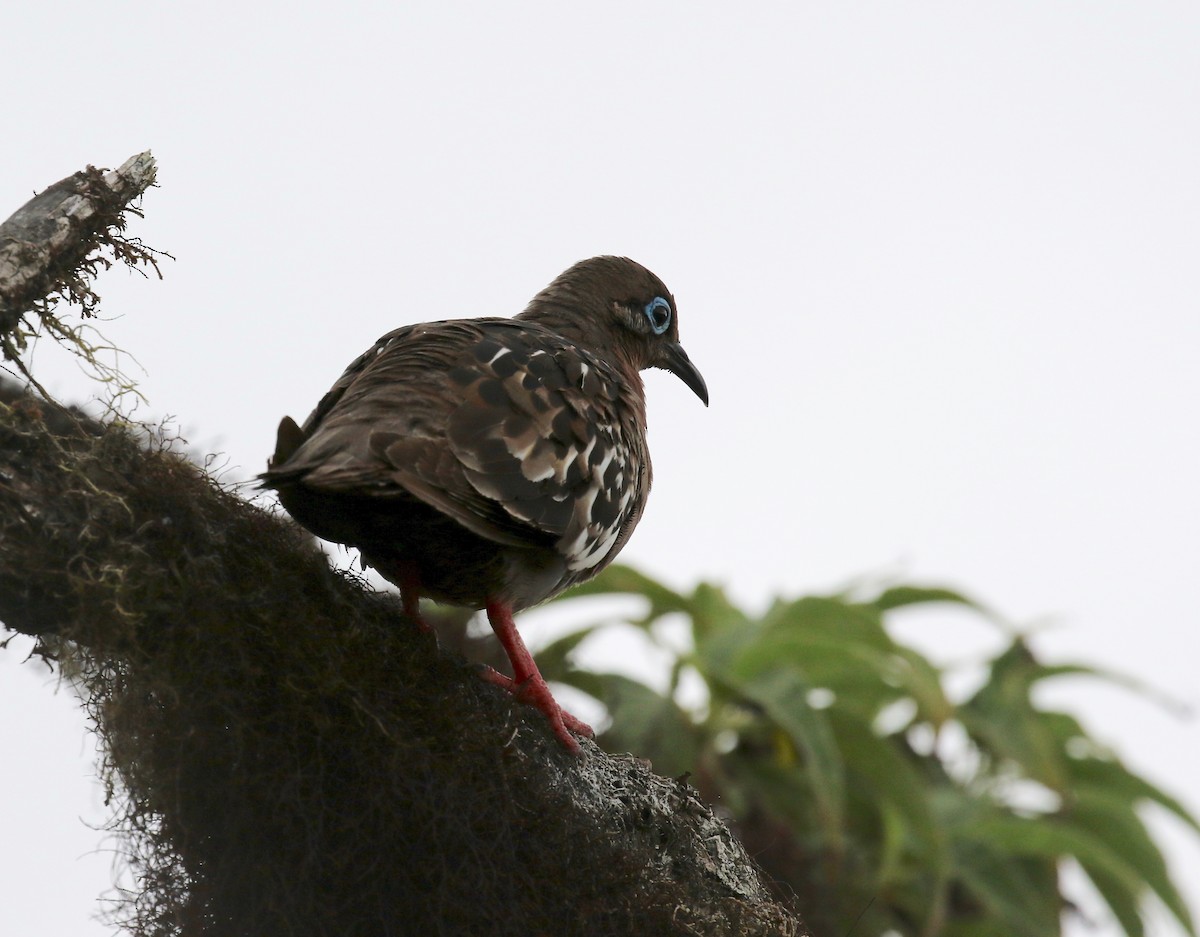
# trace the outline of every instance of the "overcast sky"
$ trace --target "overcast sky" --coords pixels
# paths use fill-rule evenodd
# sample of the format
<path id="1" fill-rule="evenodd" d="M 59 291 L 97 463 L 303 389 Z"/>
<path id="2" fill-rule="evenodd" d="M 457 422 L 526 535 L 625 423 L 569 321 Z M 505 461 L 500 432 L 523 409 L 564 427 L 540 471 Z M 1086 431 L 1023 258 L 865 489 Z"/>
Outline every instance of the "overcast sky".
<path id="1" fill-rule="evenodd" d="M 134 233 L 175 256 L 160 283 L 113 271 L 100 280 L 107 338 L 137 358 L 146 418 L 172 414 L 195 447 L 221 454 L 231 480 L 261 471 L 282 414 L 303 418 L 345 365 L 387 329 L 452 316 L 512 314 L 569 263 L 599 253 L 629 254 L 659 274 L 677 296 L 683 342 L 711 388 L 709 410 L 669 374 L 647 376 L 656 484 L 645 519 L 621 558 L 679 586 L 714 578 L 749 605 L 867 577 L 900 577 L 957 586 L 1039 633 L 1034 646 L 1053 660 L 1087 661 L 1135 675 L 1193 711 L 1199 706 L 1196 578 L 1200 563 L 1200 310 L 1200 7 L 1188 2 L 867 3 L 209 3 L 11 3 L 0 16 L 0 57 L 8 77 L 0 174 L 0 216 L 86 163 L 110 167 L 151 148 L 161 172 Z M 109 931 L 91 919 L 111 874 L 90 744 L 78 706 L 14 645 L 0 656 L 0 934 L 99 937 Z M 1071 681 L 1052 694 L 1145 774 L 1200 811 L 1200 733 L 1197 723 L 1120 691 Z M 905 633 L 943 661 L 979 656 L 996 638 L 982 627 L 940 614 L 906 624 Z M 1154 817 L 1196 914 L 1200 912 L 1200 851 L 1178 824 Z M 96 391 L 79 369 L 41 348 L 33 367 L 57 394 L 80 401 Z M 1180 933 L 1161 919 L 1151 937 Z"/>

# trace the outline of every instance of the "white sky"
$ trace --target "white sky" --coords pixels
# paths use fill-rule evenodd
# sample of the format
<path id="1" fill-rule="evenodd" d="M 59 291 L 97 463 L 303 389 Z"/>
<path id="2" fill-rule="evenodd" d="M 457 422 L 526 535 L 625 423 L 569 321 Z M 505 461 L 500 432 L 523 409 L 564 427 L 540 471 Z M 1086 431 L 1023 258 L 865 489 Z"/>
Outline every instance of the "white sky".
<path id="1" fill-rule="evenodd" d="M 113 272 L 101 281 L 110 338 L 144 365 L 145 417 L 175 414 L 194 445 L 228 454 L 231 477 L 261 471 L 280 415 L 304 416 L 346 363 L 384 331 L 415 320 L 518 312 L 531 295 L 574 260 L 600 253 L 626 253 L 656 270 L 678 297 L 684 343 L 712 391 L 708 411 L 671 375 L 648 375 L 656 492 L 623 559 L 680 586 L 713 577 L 750 605 L 879 573 L 959 586 L 1024 624 L 1053 623 L 1035 645 L 1054 659 L 1084 660 L 1130 672 L 1195 710 L 1200 451 L 1195 407 L 1200 396 L 1200 7 L 1187 2 L 523 4 L 13 3 L 0 15 L 0 56 L 9 79 L 0 170 L 0 216 L 87 162 L 110 167 L 149 147 L 161 166 L 136 235 L 176 256 L 160 283 Z M 0 655 L 0 934 L 97 937 L 108 931 L 90 919 L 109 878 L 93 764 L 76 704 L 12 651 Z M 1200 734 L 1196 723 L 1117 691 L 1072 681 L 1054 695 L 1147 775 L 1200 810 Z M 991 636 L 934 615 L 906 629 L 943 660 L 977 656 Z M 1175 823 L 1156 821 L 1196 913 L 1200 913 L 1200 848 Z M 60 395 L 79 400 L 93 391 L 87 380 L 43 350 L 34 365 Z M 1159 921 L 1152 937 L 1180 933 Z"/>

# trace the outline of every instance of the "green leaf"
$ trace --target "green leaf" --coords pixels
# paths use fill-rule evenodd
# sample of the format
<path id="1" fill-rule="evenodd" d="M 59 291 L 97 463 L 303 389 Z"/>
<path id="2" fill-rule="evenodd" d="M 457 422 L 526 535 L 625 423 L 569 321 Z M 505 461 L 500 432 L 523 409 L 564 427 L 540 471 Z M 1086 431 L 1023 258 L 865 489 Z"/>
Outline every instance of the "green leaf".
<path id="1" fill-rule="evenodd" d="M 994 755 L 1015 762 L 1029 778 L 1057 792 L 1062 792 L 1067 784 L 1063 752 L 1043 725 L 1036 710 L 1013 709 L 1008 711 L 992 709 L 982 715 L 960 707 L 959 716 L 973 738 Z M 1002 763 L 998 770 L 1005 770 Z"/>
<path id="2" fill-rule="evenodd" d="M 748 629 L 741 641 L 727 649 L 723 659 L 739 674 L 747 676 L 779 666 L 791 666 L 803 670 L 815 685 L 857 685 L 880 682 L 893 668 L 890 651 L 881 651 L 875 647 L 856 642 L 852 639 L 838 640 L 822 635 L 810 635 L 801 631 L 789 632 L 775 631 L 764 635 Z M 884 690 L 889 701 L 895 695 Z M 736 651 L 735 657 L 728 650 Z"/>
<path id="3" fill-rule="evenodd" d="M 1040 857 L 1033 860 L 1014 856 L 1006 850 L 996 848 L 994 843 L 971 840 L 957 840 L 953 852 L 953 875 L 963 889 L 984 906 L 988 919 L 1003 921 L 1007 932 L 1035 937 L 1059 933 L 1063 902 L 1058 890 L 1058 880 L 1055 859 Z"/>
<path id="4" fill-rule="evenodd" d="M 993 661 L 988 680 L 972 698 L 958 707 L 958 715 L 964 726 L 981 749 L 999 758 L 1014 761 L 1031 778 L 1057 791 L 1063 790 L 1067 774 L 1065 754 L 1057 736 L 1059 725 L 1052 714 L 1048 715 L 1036 709 L 1031 701 L 1031 686 L 1039 667 L 1024 643 L 1018 640 Z"/>
<path id="5" fill-rule="evenodd" d="M 719 587 L 706 583 L 701 583 L 686 602 L 685 610 L 691 616 L 694 638 L 698 650 L 716 636 L 728 634 L 731 630 L 742 629 L 750 626 L 750 620 L 744 612 L 733 605 Z"/>
<path id="6" fill-rule="evenodd" d="M 1051 711 L 1041 711 L 1042 722 L 1046 729 L 1053 737 L 1057 745 L 1066 751 L 1069 744 L 1077 740 L 1091 741 L 1089 735 L 1077 718 L 1067 713 Z"/>
<path id="7" fill-rule="evenodd" d="M 755 647 L 760 640 L 760 629 L 756 623 L 746 622 L 741 627 L 728 627 L 705 633 L 702 638 L 698 632 L 694 632 L 696 644 L 695 659 L 695 666 L 702 676 L 712 684 L 715 680 L 716 675 L 731 668 L 734 662 L 746 649 Z"/>
<path id="8" fill-rule="evenodd" d="M 739 694 L 759 707 L 766 719 L 786 736 L 798 751 L 818 810 L 819 821 L 829 841 L 837 845 L 841 841 L 843 822 L 843 768 L 839 750 L 825 714 L 809 705 L 807 695 L 811 687 L 794 668 L 779 668 L 752 677 L 745 681 L 733 680 Z"/>
<path id="9" fill-rule="evenodd" d="M 1130 803 L 1146 800 L 1155 803 L 1168 810 L 1194 830 L 1200 833 L 1200 823 L 1178 800 L 1139 776 L 1131 772 L 1118 761 L 1090 757 L 1079 759 L 1069 759 L 1067 763 L 1073 786 L 1101 789 L 1122 796 Z"/>
<path id="10" fill-rule="evenodd" d="M 955 715 L 956 708 L 946 695 L 942 683 L 942 672 L 925 657 L 914 650 L 900 647 L 893 659 L 894 664 L 891 680 L 897 685 L 908 692 L 916 703 L 919 716 L 929 721 L 935 728 L 939 728 Z"/>
<path id="11" fill-rule="evenodd" d="M 1128 937 L 1144 937 L 1144 924 L 1142 918 L 1139 897 L 1140 891 L 1132 891 L 1121 881 L 1099 868 L 1087 863 L 1081 863 L 1082 870 L 1086 873 Z"/>
<path id="12" fill-rule="evenodd" d="M 780 666 L 791 666 L 802 672 L 811 687 L 826 687 L 870 715 L 898 698 L 906 664 L 897 657 L 897 647 L 886 633 L 879 615 L 838 599 L 806 598 L 790 602 L 776 602 L 757 625 L 739 631 L 736 639 L 724 636 L 724 642 L 698 648 L 709 670 L 727 667 L 744 679 Z"/>
<path id="13" fill-rule="evenodd" d="M 806 597 L 786 603 L 776 602 L 762 618 L 763 633 L 802 633 L 813 640 L 820 639 L 846 641 L 854 644 L 870 646 L 882 651 L 894 648 L 895 644 L 884 628 L 881 615 L 866 605 L 851 603 L 836 598 L 816 597 Z"/>
<path id="14" fill-rule="evenodd" d="M 1033 668 L 1030 678 L 1030 682 L 1061 676 L 1085 676 L 1114 684 L 1156 703 L 1173 712 L 1186 712 L 1186 707 L 1166 696 L 1151 685 L 1124 674 L 1104 668 L 1079 664 L 1064 664 L 1054 665 L 1038 664 Z"/>
<path id="15" fill-rule="evenodd" d="M 1078 787 L 1073 791 L 1072 804 L 1063 817 L 1063 822 L 1105 843 L 1113 854 L 1118 855 L 1138 871 L 1141 881 L 1153 891 L 1189 934 L 1195 935 L 1194 925 L 1189 911 L 1171 880 L 1163 855 L 1151 838 L 1129 799 L 1120 792 L 1094 787 Z"/>
<path id="16" fill-rule="evenodd" d="M 910 877 L 905 867 L 905 859 L 914 825 L 911 818 L 905 814 L 897 804 L 887 799 L 882 799 L 876 803 L 879 819 L 879 861 L 875 872 L 876 890 L 884 890 L 906 881 Z"/>
<path id="17" fill-rule="evenodd" d="M 1050 858 L 1074 857 L 1082 865 L 1093 866 L 1135 895 L 1143 886 L 1143 881 L 1136 867 L 1120 854 L 1113 851 L 1107 843 L 1092 832 L 1053 818 L 1025 818 L 1009 815 L 989 817 L 960 827 L 961 836 L 1016 855 L 1039 856 Z"/>
<path id="18" fill-rule="evenodd" d="M 909 586 L 903 585 L 887 589 L 876 598 L 867 604 L 881 612 L 916 604 L 943 602 L 961 604 L 973 609 L 982 609 L 975 601 L 954 590 L 946 588 Z"/>
<path id="19" fill-rule="evenodd" d="M 927 783 L 909 757 L 898 747 L 894 738 L 879 736 L 867 721 L 853 711 L 834 705 L 826 714 L 842 756 L 847 789 L 857 795 L 856 814 L 847 821 L 852 827 L 876 827 L 872 813 L 878 810 L 880 839 L 879 846 L 880 859 L 876 874 L 876 890 L 885 890 L 908 877 L 907 865 L 913 856 L 918 857 L 922 868 L 947 872 L 950 866 L 947 839 L 927 800 Z"/>

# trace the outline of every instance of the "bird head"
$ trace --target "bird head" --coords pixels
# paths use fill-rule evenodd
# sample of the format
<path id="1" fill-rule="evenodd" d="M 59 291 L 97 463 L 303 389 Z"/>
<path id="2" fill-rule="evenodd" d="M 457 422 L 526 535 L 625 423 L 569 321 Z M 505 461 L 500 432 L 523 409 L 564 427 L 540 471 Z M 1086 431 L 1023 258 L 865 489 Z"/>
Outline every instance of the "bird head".
<path id="1" fill-rule="evenodd" d="M 566 270 L 535 297 L 520 317 L 541 322 L 593 351 L 609 351 L 633 369 L 660 368 L 672 372 L 708 406 L 709 400 L 705 381 L 680 344 L 676 300 L 660 279 L 645 267 L 626 257 L 600 256 L 579 262 Z"/>

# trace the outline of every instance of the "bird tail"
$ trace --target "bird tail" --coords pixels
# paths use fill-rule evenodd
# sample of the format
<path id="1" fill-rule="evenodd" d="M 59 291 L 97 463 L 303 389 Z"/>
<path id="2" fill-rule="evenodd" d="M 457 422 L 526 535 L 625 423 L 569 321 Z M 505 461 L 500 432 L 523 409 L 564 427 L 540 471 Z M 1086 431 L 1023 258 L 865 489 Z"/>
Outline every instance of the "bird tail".
<path id="1" fill-rule="evenodd" d="M 305 440 L 305 434 L 291 417 L 285 416 L 279 424 L 274 454 L 268 459 L 268 471 L 258 476 L 262 488 L 273 488 L 282 482 L 289 481 L 292 474 L 283 468 Z"/>

